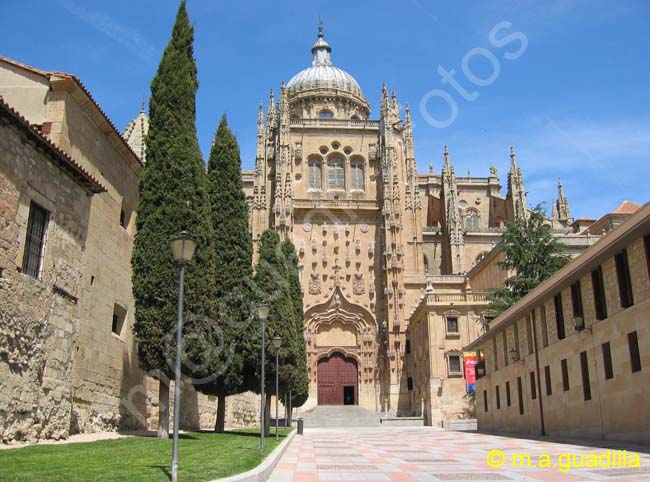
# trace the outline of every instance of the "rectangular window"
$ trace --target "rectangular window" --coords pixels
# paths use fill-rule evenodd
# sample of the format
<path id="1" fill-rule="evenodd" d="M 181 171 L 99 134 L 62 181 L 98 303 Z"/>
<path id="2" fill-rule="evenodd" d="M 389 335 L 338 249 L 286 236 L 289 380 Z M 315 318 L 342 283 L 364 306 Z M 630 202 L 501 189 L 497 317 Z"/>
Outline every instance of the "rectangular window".
<path id="1" fill-rule="evenodd" d="M 449 358 L 449 374 L 452 375 L 457 375 L 461 374 L 461 367 L 460 356 L 458 355 L 449 355 L 448 360 Z"/>
<path id="2" fill-rule="evenodd" d="M 350 163 L 351 173 L 351 189 L 353 190 L 364 191 L 364 169 L 362 161 L 354 161 Z"/>
<path id="3" fill-rule="evenodd" d="M 528 353 L 531 354 L 533 353 L 533 334 L 532 325 L 534 321 L 534 309 L 526 318 L 526 329 L 527 343 Z"/>
<path id="4" fill-rule="evenodd" d="M 495 371 L 499 369 L 498 358 L 497 341 L 495 336 L 493 339 L 493 353 L 494 367 Z"/>
<path id="5" fill-rule="evenodd" d="M 49 212 L 37 204 L 32 201 L 30 205 L 22 268 L 22 272 L 35 278 L 39 277 L 42 264 L 44 242 L 48 224 Z"/>
<path id="6" fill-rule="evenodd" d="M 535 372 L 531 370 L 530 375 L 531 395 L 531 399 L 535 400 L 537 397 L 537 393 L 535 377 Z"/>
<path id="7" fill-rule="evenodd" d="M 345 182 L 344 161 L 341 159 L 335 159 L 328 162 L 328 181 L 329 189 L 345 189 Z"/>
<path id="8" fill-rule="evenodd" d="M 621 308 L 626 308 L 634 304 L 631 280 L 628 261 L 627 250 L 624 250 L 615 256 L 615 260 Z"/>
<path id="9" fill-rule="evenodd" d="M 555 316 L 556 320 L 557 336 L 558 340 L 561 340 L 565 338 L 565 329 L 563 312 L 562 305 L 562 298 L 560 293 L 554 297 Z"/>
<path id="10" fill-rule="evenodd" d="M 505 330 L 502 333 L 503 350 L 504 362 L 504 366 L 508 366 L 509 362 L 508 346 L 507 341 L 507 334 Z"/>
<path id="11" fill-rule="evenodd" d="M 568 368 L 568 364 L 567 359 L 562 359 L 561 362 L 561 370 L 562 376 L 563 390 L 565 391 L 569 391 L 570 389 L 569 378 Z"/>
<path id="12" fill-rule="evenodd" d="M 447 326 L 447 333 L 450 334 L 458 334 L 459 332 L 458 318 L 456 317 L 448 317 L 446 318 Z"/>
<path id="13" fill-rule="evenodd" d="M 114 308 L 112 320 L 112 332 L 116 335 L 121 336 L 123 329 L 124 324 L 126 317 L 126 309 L 118 304 L 114 304 Z"/>
<path id="14" fill-rule="evenodd" d="M 588 362 L 587 353 L 586 351 L 582 351 L 580 354 L 581 371 L 582 375 L 583 392 L 584 400 L 587 401 L 591 400 L 591 396 L 590 383 Z"/>
<path id="15" fill-rule="evenodd" d="M 571 285 L 571 295 L 572 303 L 573 315 L 575 326 L 577 331 L 584 329 L 584 322 L 581 289 L 580 280 Z"/>
<path id="16" fill-rule="evenodd" d="M 309 163 L 309 189 L 316 190 L 322 190 L 322 173 L 321 162 L 317 160 L 310 160 Z"/>
<path id="17" fill-rule="evenodd" d="M 552 395 L 552 385 L 550 367 L 548 365 L 544 367 L 545 378 L 546 392 L 548 396 Z"/>
<path id="18" fill-rule="evenodd" d="M 411 350 L 410 341 L 408 338 L 405 342 L 405 354 L 410 354 Z"/>
<path id="19" fill-rule="evenodd" d="M 542 339 L 543 347 L 547 347 L 549 343 L 548 336 L 548 330 L 547 325 L 545 305 L 543 303 L 540 307 L 540 321 L 541 325 Z"/>
<path id="20" fill-rule="evenodd" d="M 513 356 L 514 360 L 519 360 L 520 358 L 520 343 L 519 336 L 518 323 L 514 323 L 513 325 L 514 335 L 514 351 Z"/>
<path id="21" fill-rule="evenodd" d="M 607 380 L 613 378 L 613 367 L 612 360 L 610 342 L 602 343 L 602 349 L 603 359 L 605 378 Z"/>
<path id="22" fill-rule="evenodd" d="M 486 412 L 488 412 L 488 399 L 487 392 L 485 389 L 483 392 L 484 410 Z"/>
<path id="23" fill-rule="evenodd" d="M 592 281 L 592 285 L 594 296 L 594 302 L 597 321 L 607 318 L 607 312 L 605 292 L 602 267 L 600 266 L 591 273 Z"/>
<path id="24" fill-rule="evenodd" d="M 645 237 L 644 235 L 644 242 L 646 258 L 647 268 L 649 278 L 650 276 L 650 235 L 646 235 Z"/>
<path id="25" fill-rule="evenodd" d="M 407 387 L 408 391 L 412 391 L 413 389 L 413 381 L 412 377 L 408 377 L 407 380 Z"/>
<path id="26" fill-rule="evenodd" d="M 512 406 L 511 405 L 511 404 L 510 384 L 508 380 L 506 383 L 506 402 L 508 407 Z"/>
<path id="27" fill-rule="evenodd" d="M 500 400 L 500 390 L 498 384 L 495 388 L 496 400 L 496 408 L 499 409 L 500 409 L 501 405 Z"/>
<path id="28" fill-rule="evenodd" d="M 524 414 L 523 395 L 522 381 L 521 377 L 517 377 L 517 384 L 518 402 L 519 414 L 522 415 Z"/>
<path id="29" fill-rule="evenodd" d="M 637 332 L 635 331 L 627 334 L 630 357 L 631 369 L 632 372 L 636 372 L 641 370 L 641 363 Z"/>

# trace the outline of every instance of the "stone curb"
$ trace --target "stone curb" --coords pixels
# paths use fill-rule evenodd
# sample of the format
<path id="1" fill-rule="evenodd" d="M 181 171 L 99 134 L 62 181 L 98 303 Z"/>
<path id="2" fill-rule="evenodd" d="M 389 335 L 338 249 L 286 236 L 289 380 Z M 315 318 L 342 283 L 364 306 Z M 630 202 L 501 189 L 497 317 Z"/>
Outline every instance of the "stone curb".
<path id="1" fill-rule="evenodd" d="M 293 439 L 296 434 L 296 430 L 293 430 L 280 445 L 277 446 L 264 460 L 260 465 L 249 471 L 236 475 L 225 478 L 217 479 L 209 482 L 265 482 L 270 476 L 286 449 Z"/>

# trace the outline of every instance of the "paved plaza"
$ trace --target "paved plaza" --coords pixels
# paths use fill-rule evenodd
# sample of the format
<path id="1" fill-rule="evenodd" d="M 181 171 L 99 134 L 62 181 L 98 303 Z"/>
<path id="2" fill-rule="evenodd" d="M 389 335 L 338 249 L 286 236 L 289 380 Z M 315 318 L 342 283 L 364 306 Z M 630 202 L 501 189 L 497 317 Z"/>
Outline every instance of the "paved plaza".
<path id="1" fill-rule="evenodd" d="M 528 439 L 473 433 L 445 431 L 441 429 L 419 427 L 306 429 L 305 434 L 294 438 L 270 478 L 270 482 L 310 482 L 330 480 L 343 481 L 488 481 L 498 480 L 571 482 L 588 481 L 638 482 L 650 480 L 650 448 L 605 442 L 575 442 Z M 609 460 L 610 467 L 573 468 L 562 472 L 557 464 L 578 464 L 590 454 L 597 454 L 604 463 Z M 502 450 L 503 467 L 491 468 L 485 460 L 491 450 Z M 628 466 L 632 454 L 639 455 L 640 468 L 622 468 L 622 453 L 615 450 L 627 450 Z M 529 454 L 532 466 L 512 468 L 512 454 Z M 541 468 L 536 465 L 543 460 L 551 460 L 551 468 Z M 611 457 L 607 459 L 608 449 Z"/>

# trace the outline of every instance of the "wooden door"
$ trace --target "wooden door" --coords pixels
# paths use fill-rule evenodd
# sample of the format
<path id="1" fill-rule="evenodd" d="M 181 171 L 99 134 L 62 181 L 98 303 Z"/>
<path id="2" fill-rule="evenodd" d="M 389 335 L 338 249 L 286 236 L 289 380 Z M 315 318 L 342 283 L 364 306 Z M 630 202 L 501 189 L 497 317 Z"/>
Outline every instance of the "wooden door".
<path id="1" fill-rule="evenodd" d="M 354 391 L 353 404 L 358 404 L 358 371 L 356 361 L 350 358 L 346 358 L 342 354 L 336 353 L 329 357 L 320 360 L 318 364 L 317 376 L 318 392 L 318 403 L 321 405 L 343 405 L 345 400 L 346 386 L 349 394 L 350 386 Z"/>

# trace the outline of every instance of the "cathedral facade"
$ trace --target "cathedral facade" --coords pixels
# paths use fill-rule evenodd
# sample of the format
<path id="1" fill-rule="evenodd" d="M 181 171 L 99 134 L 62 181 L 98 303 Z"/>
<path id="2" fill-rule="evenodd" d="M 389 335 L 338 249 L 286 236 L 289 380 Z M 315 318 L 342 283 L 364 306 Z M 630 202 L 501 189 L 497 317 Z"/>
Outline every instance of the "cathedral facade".
<path id="1" fill-rule="evenodd" d="M 379 116 L 373 119 L 369 103 L 353 76 L 332 64 L 331 49 L 321 27 L 312 49 L 312 64 L 282 84 L 277 102 L 272 91 L 265 114 L 261 104 L 257 121 L 257 145 L 254 171 L 243 172 L 250 209 L 250 225 L 256 251 L 262 231 L 271 227 L 283 237 L 291 239 L 298 250 L 304 297 L 305 326 L 310 384 L 309 407 L 318 404 L 356 404 L 374 411 L 402 415 L 425 415 L 430 421 L 445 418 L 422 385 L 430 382 L 414 380 L 416 371 L 409 364 L 410 347 L 419 341 L 410 339 L 408 327 L 427 290 L 461 296 L 469 286 L 467 273 L 497 244 L 506 222 L 525 215 L 527 207 L 522 174 L 512 148 L 506 195 L 502 195 L 496 168 L 490 167 L 488 177 L 456 177 L 446 145 L 440 172 L 418 173 L 414 150 L 413 126 L 408 105 L 402 114 L 396 95 L 383 86 Z M 446 379 L 461 359 L 450 359 L 447 352 L 460 354 L 463 346 L 479 336 L 482 324 L 478 321 L 487 307 L 486 298 L 476 294 L 456 317 L 452 351 L 443 351 L 438 377 Z M 553 222 L 561 229 L 569 225 L 568 203 L 564 197 L 557 203 Z M 462 388 L 457 406 L 450 411 L 457 415 L 471 408 L 463 399 L 464 387 L 462 374 L 457 385 Z"/>

